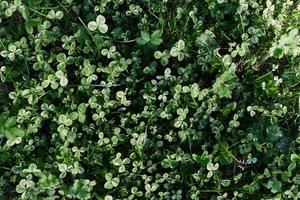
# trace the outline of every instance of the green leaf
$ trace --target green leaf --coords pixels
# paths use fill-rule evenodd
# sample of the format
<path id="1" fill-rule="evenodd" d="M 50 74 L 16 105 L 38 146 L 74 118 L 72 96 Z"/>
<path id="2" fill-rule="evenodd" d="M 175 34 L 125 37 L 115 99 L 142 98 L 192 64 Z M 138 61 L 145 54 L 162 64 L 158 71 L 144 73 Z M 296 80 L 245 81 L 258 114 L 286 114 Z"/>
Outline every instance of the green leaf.
<path id="1" fill-rule="evenodd" d="M 105 24 L 106 20 L 104 16 L 102 15 L 98 15 L 96 19 L 96 23 L 99 25 Z"/>
<path id="2" fill-rule="evenodd" d="M 63 63 L 61 62 L 66 62 L 66 55 L 63 53 L 59 53 L 56 57 L 57 61 Z"/>
<path id="3" fill-rule="evenodd" d="M 187 131 L 180 131 L 179 130 L 178 135 L 181 141 L 182 142 L 186 141 L 188 133 Z"/>
<path id="4" fill-rule="evenodd" d="M 90 195 L 91 190 L 90 181 L 85 179 L 81 180 L 76 180 L 70 189 L 70 194 L 74 197 L 78 199 L 87 200 L 91 198 L 91 193 Z"/>
<path id="5" fill-rule="evenodd" d="M 170 55 L 174 57 L 177 57 L 179 53 L 179 50 L 177 48 L 173 47 L 170 52 Z"/>
<path id="6" fill-rule="evenodd" d="M 24 6 L 22 5 L 18 7 L 18 11 L 20 12 L 22 16 L 25 20 L 26 21 L 28 21 L 29 17 L 29 10 Z"/>
<path id="7" fill-rule="evenodd" d="M 174 127 L 179 128 L 180 128 L 183 123 L 183 122 L 179 120 L 174 123 Z"/>
<path id="8" fill-rule="evenodd" d="M 99 31 L 104 34 L 105 33 L 108 31 L 108 26 L 106 24 L 102 24 L 98 26 Z"/>
<path id="9" fill-rule="evenodd" d="M 161 44 L 163 40 L 162 41 L 161 35 L 162 37 L 162 32 L 159 30 L 154 31 L 151 35 L 151 43 L 155 46 L 157 46 Z"/>
<path id="10" fill-rule="evenodd" d="M 46 190 L 54 188 L 56 188 L 56 187 L 59 183 L 58 179 L 52 174 L 50 173 L 45 173 L 47 174 L 41 173 L 41 176 L 38 183 L 41 188 Z"/>
<path id="11" fill-rule="evenodd" d="M 141 149 L 142 149 L 146 141 L 147 137 L 145 133 L 141 133 L 143 134 L 140 134 L 136 142 L 137 147 Z"/>
<path id="12" fill-rule="evenodd" d="M 29 22 L 31 21 L 27 21 L 26 23 L 25 21 L 25 29 L 28 34 L 32 34 L 33 32 L 33 25 Z"/>
<path id="13" fill-rule="evenodd" d="M 16 118 L 12 117 L 10 118 L 8 118 L 5 123 L 5 127 L 7 128 L 14 127 L 15 126 L 17 121 L 16 122 Z"/>
<path id="14" fill-rule="evenodd" d="M 16 6 L 20 6 L 22 3 L 22 1 L 20 0 L 14 0 L 14 5 Z"/>
<path id="15" fill-rule="evenodd" d="M 94 31 L 98 28 L 98 24 L 94 21 L 90 22 L 88 24 L 88 29 L 92 31 Z"/>
<path id="16" fill-rule="evenodd" d="M 69 114 L 68 117 L 69 119 L 73 120 L 73 121 L 77 119 L 79 115 L 78 114 L 77 112 L 73 112 Z"/>
<path id="17" fill-rule="evenodd" d="M 282 58 L 284 54 L 283 48 L 275 47 L 277 48 L 271 49 L 272 53 L 272 57 L 273 56 L 277 58 Z"/>
<path id="18" fill-rule="evenodd" d="M 19 137 L 23 137 L 25 135 L 25 131 L 21 129 L 16 127 L 11 127 L 13 128 L 8 128 L 7 131 L 7 133 L 8 131 L 13 138 Z"/>
<path id="19" fill-rule="evenodd" d="M 110 189 L 114 188 L 113 187 L 113 185 L 111 181 L 107 181 L 104 185 L 104 188 L 109 190 Z"/>
<path id="20" fill-rule="evenodd" d="M 212 35 L 211 32 L 206 33 L 200 34 L 202 35 L 198 37 L 196 41 L 197 44 L 203 46 L 207 47 L 209 49 L 213 50 L 219 47 L 218 43 L 216 41 Z"/>
<path id="21" fill-rule="evenodd" d="M 119 178 L 113 178 L 112 180 L 112 184 L 115 188 L 116 187 L 118 186 L 120 181 Z"/>
<path id="22" fill-rule="evenodd" d="M 56 19 L 62 19 L 63 17 L 63 12 L 61 11 L 57 11 L 55 15 L 56 15 Z"/>
<path id="23" fill-rule="evenodd" d="M 108 196 L 105 196 L 104 200 L 113 200 L 113 197 L 110 195 L 106 195 Z"/>
<path id="24" fill-rule="evenodd" d="M 194 83 L 191 87 L 191 91 L 190 91 L 192 99 L 193 98 L 197 98 L 199 95 L 199 91 L 200 93 L 199 87 L 197 83 Z"/>
<path id="25" fill-rule="evenodd" d="M 271 192 L 275 194 L 276 193 L 281 192 L 282 187 L 282 183 L 276 179 L 272 180 L 269 180 L 267 184 L 266 185 L 267 188 L 271 190 Z"/>
<path id="26" fill-rule="evenodd" d="M 271 125 L 273 126 L 268 126 L 266 129 L 267 137 L 269 141 L 277 141 L 282 135 L 282 131 L 279 129 L 281 128 L 276 125 Z"/>
<path id="27" fill-rule="evenodd" d="M 112 179 L 113 176 L 112 173 L 106 173 L 105 175 L 105 179 L 108 181 Z"/>
<path id="28" fill-rule="evenodd" d="M 227 116 L 228 114 L 236 109 L 237 103 L 236 102 L 232 102 L 228 104 L 221 110 L 223 116 Z"/>
<path id="29" fill-rule="evenodd" d="M 185 42 L 183 40 L 179 40 L 177 44 L 177 49 L 178 47 L 179 51 L 183 50 L 185 47 Z"/>
<path id="30" fill-rule="evenodd" d="M 148 43 L 149 42 L 150 42 L 151 37 L 149 33 L 142 31 L 141 33 L 141 37 L 137 38 L 137 43 L 140 45 L 144 45 Z"/>
<path id="31" fill-rule="evenodd" d="M 160 51 L 156 51 L 154 52 L 154 56 L 156 59 L 160 59 L 162 57 L 162 53 Z"/>
<path id="32" fill-rule="evenodd" d="M 152 48 L 153 47 L 155 47 L 161 44 L 163 40 L 162 41 L 161 35 L 162 37 L 162 32 L 159 30 L 154 31 L 151 35 L 147 32 L 143 31 L 141 33 L 141 37 L 137 38 L 137 44 L 142 46 L 143 45 L 147 45 Z"/>
<path id="33" fill-rule="evenodd" d="M 221 183 L 224 187 L 228 187 L 230 185 L 231 181 L 232 180 L 226 179 L 225 179 L 221 181 Z"/>
<path id="34" fill-rule="evenodd" d="M 218 94 L 221 98 L 225 97 L 226 98 L 230 98 L 232 94 L 232 90 L 237 86 L 237 82 L 238 80 L 236 74 L 235 76 L 234 68 L 231 67 L 231 68 L 225 71 L 221 76 L 217 78 L 216 82 L 213 84 L 212 91 L 216 94 Z"/>

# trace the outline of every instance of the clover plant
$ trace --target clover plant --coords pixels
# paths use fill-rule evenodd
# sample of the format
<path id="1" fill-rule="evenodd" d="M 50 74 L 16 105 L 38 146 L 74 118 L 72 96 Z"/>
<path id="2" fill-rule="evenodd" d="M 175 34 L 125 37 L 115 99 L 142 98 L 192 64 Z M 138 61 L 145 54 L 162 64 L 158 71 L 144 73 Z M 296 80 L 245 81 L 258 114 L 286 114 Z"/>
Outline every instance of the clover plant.
<path id="1" fill-rule="evenodd" d="M 300 44 L 299 1 L 293 0 L 204 0 L 164 0 L 160 1 L 148 0 L 86 0 L 82 1 L 66 0 L 1 0 L 0 8 L 0 199 L 40 200 L 73 199 L 84 200 L 93 199 L 100 200 L 143 199 L 147 200 L 254 199 L 300 199 L 300 178 L 299 173 L 300 151 Z"/>

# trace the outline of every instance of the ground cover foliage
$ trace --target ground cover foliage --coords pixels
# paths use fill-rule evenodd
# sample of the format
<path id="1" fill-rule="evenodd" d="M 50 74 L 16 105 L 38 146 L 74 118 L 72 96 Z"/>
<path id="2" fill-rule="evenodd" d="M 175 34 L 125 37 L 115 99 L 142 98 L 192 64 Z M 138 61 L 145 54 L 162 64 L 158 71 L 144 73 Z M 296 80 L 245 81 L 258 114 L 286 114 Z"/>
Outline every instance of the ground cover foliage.
<path id="1" fill-rule="evenodd" d="M 300 7 L 297 1 L 284 0 L 68 0 L 1 0 L 0 8 L 0 199 L 102 199 L 106 200 L 121 199 L 300 199 L 299 153 L 300 143 L 300 97 L 300 56 Z"/>

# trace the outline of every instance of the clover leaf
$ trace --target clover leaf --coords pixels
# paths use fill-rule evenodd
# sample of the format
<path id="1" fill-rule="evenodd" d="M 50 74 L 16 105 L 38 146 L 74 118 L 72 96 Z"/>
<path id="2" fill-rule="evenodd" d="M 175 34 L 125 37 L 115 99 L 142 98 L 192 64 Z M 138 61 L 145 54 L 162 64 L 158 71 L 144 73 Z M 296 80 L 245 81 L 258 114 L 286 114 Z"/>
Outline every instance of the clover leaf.
<path id="1" fill-rule="evenodd" d="M 57 11 L 55 12 L 54 10 L 50 10 L 47 16 L 49 17 L 47 18 L 54 19 L 62 19 L 63 17 L 63 12 L 61 11 Z"/>
<path id="2" fill-rule="evenodd" d="M 101 33 L 106 33 L 108 30 L 108 26 L 105 24 L 106 20 L 104 16 L 100 15 L 98 15 L 96 19 L 96 21 L 92 21 L 88 23 L 88 28 L 89 30 L 94 31 L 98 29 Z"/>
<path id="3" fill-rule="evenodd" d="M 168 50 L 164 50 L 163 52 L 159 51 L 155 51 L 154 54 L 155 59 L 160 59 L 160 63 L 164 66 L 168 65 L 169 63 L 170 54 Z"/>
<path id="4" fill-rule="evenodd" d="M 26 173 L 31 173 L 35 175 L 40 175 L 41 174 L 41 170 L 36 167 L 38 166 L 34 163 L 31 163 L 28 168 L 29 169 L 24 169 L 23 172 Z"/>
<path id="5" fill-rule="evenodd" d="M 113 178 L 112 173 L 108 173 L 105 175 L 106 183 L 104 184 L 104 188 L 109 190 L 110 189 L 114 188 L 112 187 L 116 187 L 118 186 L 120 181 L 118 177 L 117 179 L 117 177 Z"/>
<path id="6" fill-rule="evenodd" d="M 185 55 L 186 54 L 182 51 L 185 49 L 185 42 L 182 40 L 178 40 L 180 41 L 176 42 L 175 47 L 172 47 L 170 53 L 171 56 L 173 57 L 177 57 L 178 59 L 178 61 L 182 61 L 184 59 Z"/>
<path id="7" fill-rule="evenodd" d="M 206 167 L 209 172 L 208 171 L 207 178 L 211 178 L 213 175 L 214 171 L 215 171 L 219 168 L 219 164 L 218 163 L 214 164 L 212 163 L 208 163 Z"/>
<path id="8" fill-rule="evenodd" d="M 59 116 L 58 121 L 58 122 L 67 126 L 71 126 L 72 124 L 72 120 L 65 115 L 63 114 Z"/>
<path id="9" fill-rule="evenodd" d="M 4 50 L 0 52 L 0 55 L 3 57 L 7 57 L 10 59 L 8 60 L 14 61 L 17 54 L 19 56 L 22 54 L 22 50 L 17 48 L 14 44 L 10 44 L 9 43 L 8 50 Z"/>
<path id="10" fill-rule="evenodd" d="M 68 80 L 64 73 L 63 72 L 59 70 L 60 71 L 58 71 L 55 73 L 56 77 L 60 80 L 60 85 L 63 87 L 67 85 L 68 84 Z"/>

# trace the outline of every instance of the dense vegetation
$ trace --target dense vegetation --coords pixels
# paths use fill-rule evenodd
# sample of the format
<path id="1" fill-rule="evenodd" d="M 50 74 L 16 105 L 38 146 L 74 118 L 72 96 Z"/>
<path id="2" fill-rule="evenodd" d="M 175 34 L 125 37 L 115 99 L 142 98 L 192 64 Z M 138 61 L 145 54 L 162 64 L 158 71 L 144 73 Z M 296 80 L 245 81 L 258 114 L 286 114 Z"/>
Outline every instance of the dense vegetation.
<path id="1" fill-rule="evenodd" d="M 285 0 L 0 0 L 0 199 L 60 200 L 65 199 L 101 199 L 105 200 L 122 199 L 195 199 L 300 199 L 300 33 L 300 7 L 297 1 Z"/>

